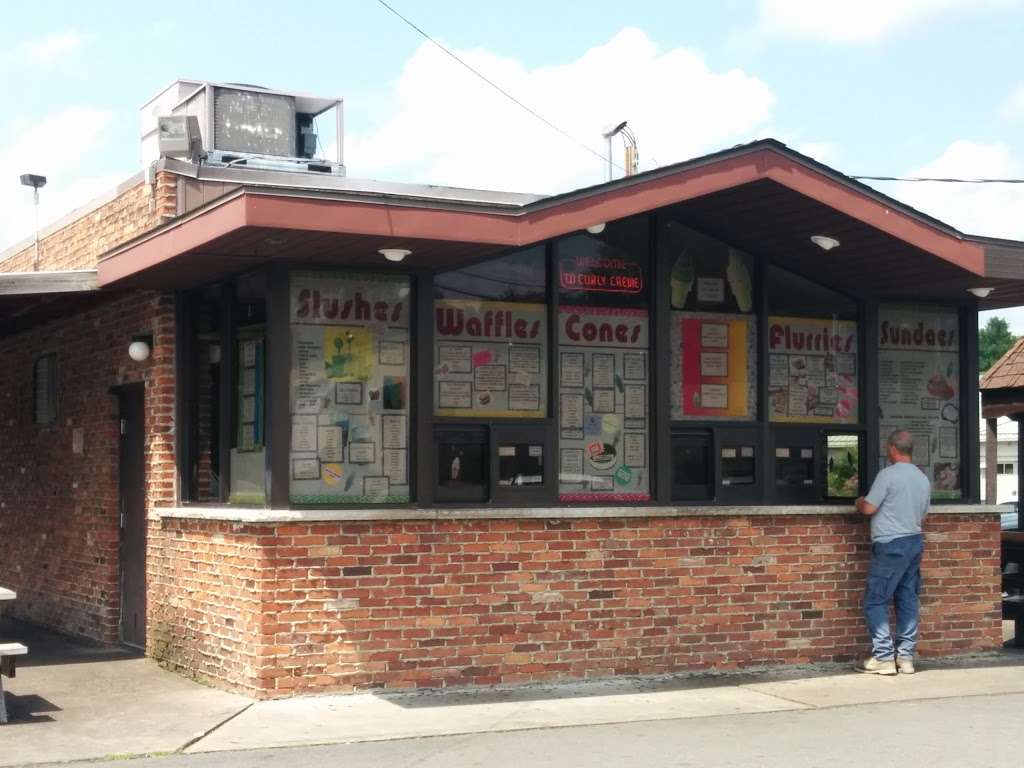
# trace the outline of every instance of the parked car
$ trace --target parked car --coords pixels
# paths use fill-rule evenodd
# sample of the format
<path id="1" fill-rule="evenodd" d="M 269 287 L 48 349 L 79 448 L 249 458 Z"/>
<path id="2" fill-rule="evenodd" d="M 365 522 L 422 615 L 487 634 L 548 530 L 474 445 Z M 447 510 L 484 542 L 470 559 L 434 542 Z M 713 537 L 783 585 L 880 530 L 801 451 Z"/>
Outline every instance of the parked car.
<path id="1" fill-rule="evenodd" d="M 1001 530 L 1017 530 L 1019 514 L 1018 509 L 1018 502 L 1006 502 L 998 505 L 1001 516 Z"/>

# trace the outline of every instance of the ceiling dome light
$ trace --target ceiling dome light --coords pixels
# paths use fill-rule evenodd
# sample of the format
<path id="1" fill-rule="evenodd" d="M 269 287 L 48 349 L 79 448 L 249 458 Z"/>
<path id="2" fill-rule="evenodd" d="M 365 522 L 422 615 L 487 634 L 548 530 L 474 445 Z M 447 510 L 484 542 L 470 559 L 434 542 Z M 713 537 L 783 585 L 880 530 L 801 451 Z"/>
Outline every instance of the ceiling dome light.
<path id="1" fill-rule="evenodd" d="M 812 242 L 823 250 L 827 252 L 835 248 L 839 247 L 840 243 L 838 240 L 832 237 L 823 235 L 813 235 L 809 238 Z"/>
<path id="2" fill-rule="evenodd" d="M 606 224 L 605 222 L 601 222 L 588 226 L 586 229 L 587 232 L 593 235 L 597 235 L 602 233 L 605 230 Z"/>
<path id="3" fill-rule="evenodd" d="M 993 292 L 994 288 L 990 287 L 973 287 L 968 289 L 969 293 L 973 295 L 978 298 L 983 299 L 989 296 Z"/>
<path id="4" fill-rule="evenodd" d="M 399 248 L 382 248 L 377 251 L 389 261 L 394 262 L 402 262 L 407 256 L 411 254 L 411 250 Z"/>

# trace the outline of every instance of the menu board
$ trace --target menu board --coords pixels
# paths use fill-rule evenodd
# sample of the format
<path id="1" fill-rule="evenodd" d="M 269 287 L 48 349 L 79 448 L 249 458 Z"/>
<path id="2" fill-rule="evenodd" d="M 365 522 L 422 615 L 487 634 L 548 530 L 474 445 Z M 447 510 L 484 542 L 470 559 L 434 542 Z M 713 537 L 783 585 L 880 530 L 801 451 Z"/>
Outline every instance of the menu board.
<path id="1" fill-rule="evenodd" d="M 559 315 L 559 492 L 561 501 L 649 501 L 649 350 L 648 316 L 646 310 L 562 306 Z"/>
<path id="2" fill-rule="evenodd" d="M 912 434 L 914 445 L 913 460 L 927 475 L 932 484 L 933 498 L 958 498 L 962 496 L 960 422 L 959 320 L 957 310 L 925 306 L 882 305 L 879 311 L 879 364 L 880 456 L 886 457 L 888 436 L 897 429 L 906 429 Z"/>
<path id="3" fill-rule="evenodd" d="M 756 418 L 756 321 L 754 316 L 711 313 L 671 312 L 671 375 L 672 379 L 671 402 L 673 419 L 712 419 L 751 420 Z"/>
<path id="4" fill-rule="evenodd" d="M 290 501 L 302 504 L 345 503 L 404 503 L 410 499 L 408 472 L 409 449 L 408 434 L 410 384 L 409 323 L 409 282 L 403 277 L 310 272 L 292 274 L 290 290 L 290 313 L 292 344 L 291 383 Z"/>
<path id="5" fill-rule="evenodd" d="M 857 325 L 855 321 L 768 316 L 769 378 L 769 419 L 774 422 L 851 424 L 859 422 L 859 402 L 857 359 L 858 348 Z"/>
<path id="6" fill-rule="evenodd" d="M 437 300 L 434 305 L 435 315 L 434 385 L 435 389 L 435 414 L 439 416 L 477 417 L 544 417 L 547 412 L 547 310 L 546 305 L 472 300 Z"/>

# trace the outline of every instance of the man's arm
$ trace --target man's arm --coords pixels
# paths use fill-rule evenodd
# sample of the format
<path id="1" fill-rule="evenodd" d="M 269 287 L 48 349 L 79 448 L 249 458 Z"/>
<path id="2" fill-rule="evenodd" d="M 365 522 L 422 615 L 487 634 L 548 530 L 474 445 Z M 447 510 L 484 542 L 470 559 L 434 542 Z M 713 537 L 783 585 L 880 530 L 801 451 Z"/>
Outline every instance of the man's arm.
<path id="1" fill-rule="evenodd" d="M 878 512 L 879 507 L 887 496 L 887 477 L 883 471 L 876 477 L 867 495 L 858 498 L 855 503 L 855 507 L 857 511 L 866 516 L 871 516 Z"/>
<path id="2" fill-rule="evenodd" d="M 855 507 L 857 511 L 867 516 L 874 515 L 878 510 L 878 506 L 870 502 L 863 496 L 857 499 L 855 503 Z"/>

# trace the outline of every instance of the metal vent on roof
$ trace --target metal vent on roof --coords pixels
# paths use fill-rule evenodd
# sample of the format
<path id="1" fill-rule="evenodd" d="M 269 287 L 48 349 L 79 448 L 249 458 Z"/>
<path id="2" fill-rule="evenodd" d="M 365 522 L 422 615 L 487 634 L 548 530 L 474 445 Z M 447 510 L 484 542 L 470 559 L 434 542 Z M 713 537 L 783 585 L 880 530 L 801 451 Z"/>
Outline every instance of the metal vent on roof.
<path id="1" fill-rule="evenodd" d="M 214 147 L 225 151 L 260 154 L 285 157 L 295 157 L 295 137 L 296 115 L 295 102 L 291 96 L 245 90 L 216 88 L 214 99 Z"/>

